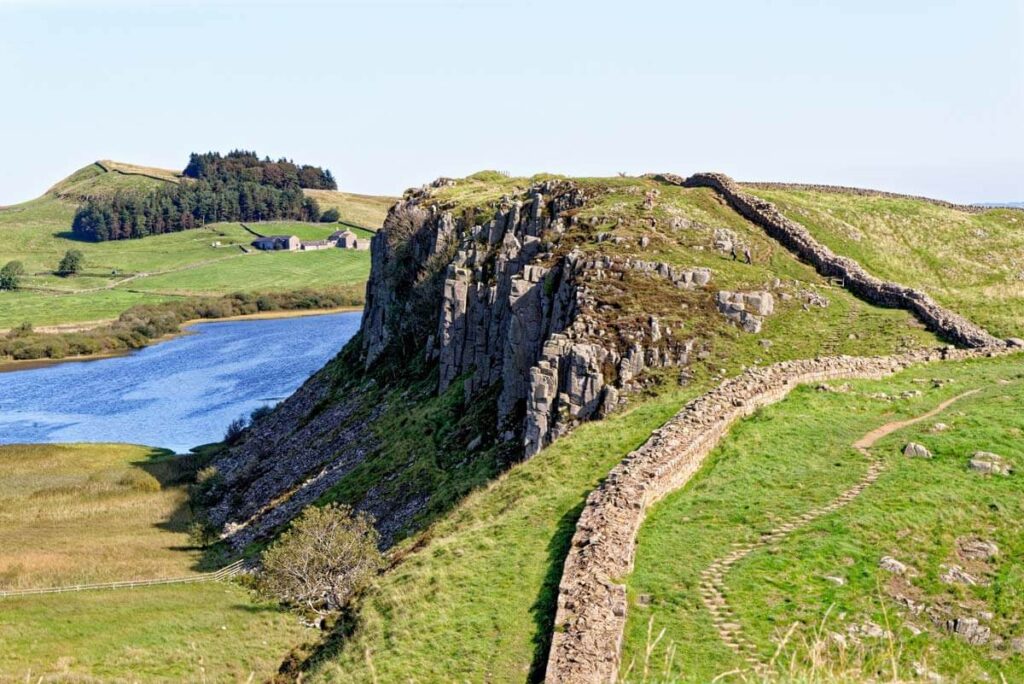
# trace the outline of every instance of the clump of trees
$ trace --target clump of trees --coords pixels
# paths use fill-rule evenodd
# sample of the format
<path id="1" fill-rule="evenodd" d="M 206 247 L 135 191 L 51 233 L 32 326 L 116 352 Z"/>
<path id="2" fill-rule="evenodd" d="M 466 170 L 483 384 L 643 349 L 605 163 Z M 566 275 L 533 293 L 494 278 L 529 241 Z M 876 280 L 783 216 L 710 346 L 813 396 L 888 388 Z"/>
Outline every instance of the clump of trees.
<path id="1" fill-rule="evenodd" d="M 4 265 L 0 270 L 0 290 L 16 290 L 20 285 L 21 279 L 26 272 L 21 261 L 13 260 Z"/>
<path id="2" fill-rule="evenodd" d="M 186 177 L 198 179 L 214 179 L 224 181 L 237 180 L 254 182 L 283 189 L 291 187 L 336 190 L 337 184 L 331 172 L 320 167 L 308 165 L 297 165 L 291 160 L 282 158 L 275 162 L 268 157 L 261 160 L 254 151 L 234 150 L 223 156 L 218 152 L 192 153 L 188 164 L 183 172 Z"/>
<path id="3" fill-rule="evenodd" d="M 192 154 L 184 173 L 188 180 L 175 185 L 161 185 L 146 193 L 122 192 L 110 197 L 91 198 L 78 208 L 72 223 L 72 232 L 81 239 L 96 241 L 126 239 L 186 230 L 221 221 L 299 220 L 316 222 L 322 216 L 317 201 L 302 194 L 303 188 L 336 189 L 337 185 L 329 171 L 308 165 L 298 166 L 288 160 L 272 162 L 267 158 L 261 161 L 254 152 L 234 151 L 223 157 L 218 153 Z"/>
<path id="4" fill-rule="evenodd" d="M 309 506 L 262 556 L 262 570 L 256 585 L 259 593 L 287 605 L 310 611 L 322 617 L 343 610 L 356 594 L 368 584 L 384 565 L 384 559 L 378 548 L 379 536 L 369 515 L 362 512 L 356 513 L 348 506 L 332 504 L 323 507 Z"/>
<path id="5" fill-rule="evenodd" d="M 337 209 L 332 207 L 328 209 L 321 213 L 320 218 L 320 222 L 327 223 L 337 223 L 340 219 L 340 213 Z"/>
<path id="6" fill-rule="evenodd" d="M 61 276 L 65 277 L 78 274 L 83 270 L 85 261 L 84 255 L 80 250 L 72 249 L 66 252 L 58 265 L 56 273 Z"/>

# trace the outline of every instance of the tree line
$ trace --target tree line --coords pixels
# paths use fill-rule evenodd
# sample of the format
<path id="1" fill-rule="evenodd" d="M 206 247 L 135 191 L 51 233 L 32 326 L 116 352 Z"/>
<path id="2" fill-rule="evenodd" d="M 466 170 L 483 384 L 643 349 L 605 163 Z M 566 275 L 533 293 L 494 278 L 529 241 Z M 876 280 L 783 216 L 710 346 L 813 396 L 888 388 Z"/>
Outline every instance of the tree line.
<path id="1" fill-rule="evenodd" d="M 297 166 L 289 161 L 262 161 L 252 152 L 233 152 L 222 158 L 219 153 L 192 154 L 185 174 L 190 180 L 174 185 L 161 185 L 146 193 L 122 192 L 109 197 L 90 198 L 76 210 L 71 231 L 79 238 L 92 241 L 127 239 L 187 230 L 215 222 L 283 220 L 318 221 L 321 214 L 317 200 L 303 196 L 302 188 L 338 187 L 330 173 L 317 167 Z"/>

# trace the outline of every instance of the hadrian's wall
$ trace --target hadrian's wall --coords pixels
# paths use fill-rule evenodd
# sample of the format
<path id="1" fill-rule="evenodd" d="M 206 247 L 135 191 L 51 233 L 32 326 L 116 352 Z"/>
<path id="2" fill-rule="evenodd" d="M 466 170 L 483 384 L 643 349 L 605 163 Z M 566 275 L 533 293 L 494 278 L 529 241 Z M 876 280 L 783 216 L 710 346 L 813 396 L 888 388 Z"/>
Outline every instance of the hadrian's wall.
<path id="1" fill-rule="evenodd" d="M 1006 346 L 984 349 L 920 351 L 889 357 L 840 357 L 784 362 L 747 371 L 691 402 L 611 471 L 604 483 L 587 497 L 563 568 L 546 680 L 560 684 L 616 682 L 627 610 L 625 587 L 617 582 L 632 571 L 636 536 L 649 506 L 668 493 L 681 487 L 694 473 L 734 422 L 760 407 L 783 399 L 796 385 L 845 378 L 880 379 L 916 363 L 946 359 L 963 359 L 1008 353 Z"/>
<path id="2" fill-rule="evenodd" d="M 824 276 L 842 278 L 845 287 L 858 296 L 879 306 L 908 309 L 938 335 L 956 344 L 968 347 L 1002 346 L 1006 344 L 962 316 L 940 305 L 926 293 L 900 284 L 882 280 L 870 274 L 854 260 L 837 255 L 819 242 L 801 225 L 787 218 L 772 204 L 747 193 L 727 175 L 718 173 L 700 173 L 683 180 L 677 176 L 661 175 L 655 178 L 687 187 L 709 187 L 720 193 L 735 210 L 749 220 L 761 226 L 768 234 L 815 267 Z"/>

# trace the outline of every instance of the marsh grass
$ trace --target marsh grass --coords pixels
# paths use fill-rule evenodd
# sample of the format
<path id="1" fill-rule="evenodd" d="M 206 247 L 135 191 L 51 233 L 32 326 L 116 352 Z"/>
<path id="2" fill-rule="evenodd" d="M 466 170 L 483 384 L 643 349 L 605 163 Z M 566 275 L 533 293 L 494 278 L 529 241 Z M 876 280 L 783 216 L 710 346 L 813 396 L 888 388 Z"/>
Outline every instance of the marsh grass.
<path id="1" fill-rule="evenodd" d="M 0 590 L 188 575 L 193 574 L 198 555 L 188 549 L 186 530 L 189 520 L 184 479 L 189 477 L 190 458 L 178 458 L 167 451 L 129 445 L 99 444 L 0 446 Z"/>
<path id="2" fill-rule="evenodd" d="M 188 547 L 186 490 L 198 459 L 140 446 L 110 444 L 0 445 L 0 589 L 59 586 L 89 582 L 189 576 L 198 572 L 199 551 Z M 273 674 L 284 652 L 308 636 L 295 618 L 266 603 L 253 601 L 247 589 L 230 581 L 0 598 L 0 681 L 59 682 L 127 681 L 259 681 Z"/>

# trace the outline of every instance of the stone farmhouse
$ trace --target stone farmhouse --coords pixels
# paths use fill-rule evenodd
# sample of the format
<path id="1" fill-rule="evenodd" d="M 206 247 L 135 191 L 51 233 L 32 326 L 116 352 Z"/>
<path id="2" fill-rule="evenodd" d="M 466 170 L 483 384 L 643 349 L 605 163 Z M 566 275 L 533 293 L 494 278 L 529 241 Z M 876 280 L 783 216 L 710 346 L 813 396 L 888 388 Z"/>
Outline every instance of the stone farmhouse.
<path id="1" fill-rule="evenodd" d="M 277 250 L 298 251 L 301 247 L 301 242 L 297 236 L 280 235 L 260 237 L 252 242 L 252 246 L 258 249 L 268 251 Z"/>
<path id="2" fill-rule="evenodd" d="M 369 249 L 370 243 L 369 239 L 360 239 L 350 230 L 347 229 L 342 231 L 338 231 L 332 234 L 329 239 L 334 240 L 339 248 L 363 250 Z"/>
<path id="3" fill-rule="evenodd" d="M 337 231 L 324 240 L 317 240 L 303 241 L 293 235 L 279 235 L 260 237 L 250 244 L 257 249 L 267 251 L 285 250 L 290 251 L 311 251 L 334 248 L 362 250 L 367 250 L 370 246 L 370 240 L 361 238 L 348 229 L 341 231 Z"/>

